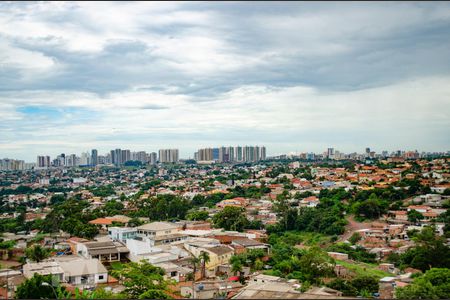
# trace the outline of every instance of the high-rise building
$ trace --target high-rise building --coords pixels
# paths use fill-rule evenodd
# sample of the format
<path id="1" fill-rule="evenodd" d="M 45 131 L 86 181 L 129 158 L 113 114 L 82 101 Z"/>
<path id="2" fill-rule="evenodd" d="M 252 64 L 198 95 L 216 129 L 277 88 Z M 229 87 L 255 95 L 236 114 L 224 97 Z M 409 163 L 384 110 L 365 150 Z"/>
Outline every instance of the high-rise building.
<path id="1" fill-rule="evenodd" d="M 230 162 L 234 162 L 235 160 L 234 147 L 231 147 L 231 146 L 226 149 L 226 152 L 228 156 L 228 161 Z"/>
<path id="2" fill-rule="evenodd" d="M 146 152 L 144 151 L 141 151 L 137 152 L 133 152 L 134 156 L 133 154 L 132 160 L 140 161 L 141 163 L 146 164 L 148 161 L 148 156 Z"/>
<path id="3" fill-rule="evenodd" d="M 179 159 L 179 150 L 177 149 L 160 149 L 159 152 L 159 162 L 162 163 L 177 163 Z"/>
<path id="4" fill-rule="evenodd" d="M 255 154 L 255 147 L 253 146 L 244 146 L 243 149 L 243 161 L 248 162 L 252 162 L 256 161 Z"/>
<path id="5" fill-rule="evenodd" d="M 327 151 L 327 158 L 333 158 L 334 156 L 334 148 L 328 148 Z"/>
<path id="6" fill-rule="evenodd" d="M 260 160 L 265 160 L 266 158 L 266 148 L 265 146 L 261 146 L 260 151 Z"/>
<path id="7" fill-rule="evenodd" d="M 214 148 L 212 149 L 213 153 L 213 157 L 212 160 L 217 160 L 215 161 L 219 160 L 219 148 Z"/>
<path id="8" fill-rule="evenodd" d="M 222 147 L 219 148 L 219 154 L 218 161 L 219 163 L 228 162 L 228 156 L 226 152 L 226 148 L 222 146 Z"/>
<path id="9" fill-rule="evenodd" d="M 265 146 L 247 146 L 243 147 L 239 146 L 234 147 L 230 146 L 226 147 L 223 146 L 218 148 L 209 148 L 199 149 L 194 155 L 195 159 L 199 161 L 216 161 L 220 163 L 245 162 L 255 162 L 267 159 L 266 158 L 266 150 Z M 218 154 L 215 155 L 216 149 Z"/>
<path id="10" fill-rule="evenodd" d="M 91 160 L 89 152 L 83 152 L 81 155 L 80 161 L 80 165 L 85 166 L 86 166 L 90 165 L 91 161 Z"/>
<path id="11" fill-rule="evenodd" d="M 110 153 L 107 153 L 105 156 L 101 155 L 98 156 L 98 160 L 97 163 L 98 165 L 109 164 L 110 162 Z"/>
<path id="12" fill-rule="evenodd" d="M 242 148 L 241 146 L 236 146 L 238 147 L 234 147 L 234 153 L 235 161 L 239 162 L 243 162 L 244 161 L 243 157 L 243 153 Z"/>
<path id="13" fill-rule="evenodd" d="M 65 155 L 66 154 L 62 153 L 61 154 L 57 156 L 56 160 L 56 164 L 54 165 L 59 166 L 61 166 L 59 167 L 65 166 Z"/>
<path id="14" fill-rule="evenodd" d="M 259 161 L 260 159 L 260 148 L 259 146 L 255 146 L 253 149 L 253 154 L 254 160 L 252 161 Z"/>
<path id="15" fill-rule="evenodd" d="M 199 161 L 212 161 L 213 159 L 213 149 L 211 148 L 205 148 L 203 149 L 199 149 L 197 152 L 197 156 L 196 160 Z"/>
<path id="16" fill-rule="evenodd" d="M 70 154 L 72 155 L 67 155 L 65 158 L 65 165 L 68 167 L 74 167 L 79 165 L 80 163 L 80 161 L 75 154 Z"/>
<path id="17" fill-rule="evenodd" d="M 20 170 L 25 170 L 25 162 L 22 160 L 17 160 L 5 158 L 6 159 L 0 159 L 0 170 L 2 171 L 6 171 L 15 170 L 13 171 Z"/>
<path id="18" fill-rule="evenodd" d="M 99 163 L 98 160 L 98 151 L 96 149 L 92 149 L 91 154 L 91 165 L 95 166 Z"/>
<path id="19" fill-rule="evenodd" d="M 151 152 L 149 155 L 149 160 L 150 164 L 155 165 L 157 162 L 157 153 L 155 152 Z"/>
<path id="20" fill-rule="evenodd" d="M 131 160 L 131 154 L 130 150 L 122 150 L 121 153 L 122 158 L 121 160 L 121 164 L 123 164 L 128 161 Z"/>
<path id="21" fill-rule="evenodd" d="M 123 156 L 122 154 L 122 150 L 118 148 L 119 149 L 111 150 L 111 161 L 113 165 L 119 166 L 123 164 L 123 159 L 122 161 Z"/>
<path id="22" fill-rule="evenodd" d="M 50 157 L 48 156 L 37 156 L 37 167 L 42 168 L 47 168 L 51 166 L 50 161 Z"/>

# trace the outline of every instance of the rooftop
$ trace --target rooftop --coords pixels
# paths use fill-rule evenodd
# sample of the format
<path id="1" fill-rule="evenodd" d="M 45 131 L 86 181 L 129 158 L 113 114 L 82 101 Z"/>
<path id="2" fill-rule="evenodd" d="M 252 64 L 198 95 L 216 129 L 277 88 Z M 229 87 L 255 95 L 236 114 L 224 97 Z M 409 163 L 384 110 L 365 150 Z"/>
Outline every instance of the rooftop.
<path id="1" fill-rule="evenodd" d="M 137 227 L 138 230 L 140 230 L 157 231 L 168 230 L 178 229 L 179 227 L 180 226 L 171 223 L 165 222 L 154 222 L 146 224 Z"/>

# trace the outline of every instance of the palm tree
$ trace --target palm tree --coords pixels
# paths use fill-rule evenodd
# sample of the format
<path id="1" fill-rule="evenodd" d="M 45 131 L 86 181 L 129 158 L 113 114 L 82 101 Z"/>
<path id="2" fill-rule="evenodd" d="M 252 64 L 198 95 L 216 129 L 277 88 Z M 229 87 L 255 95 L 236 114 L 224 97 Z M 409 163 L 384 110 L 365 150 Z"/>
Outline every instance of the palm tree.
<path id="1" fill-rule="evenodd" d="M 236 275 L 237 271 L 239 274 L 239 280 L 242 284 L 244 278 L 243 273 L 243 267 L 242 263 L 238 260 L 234 260 L 232 263 L 231 268 L 232 266 L 231 271 Z"/>
<path id="2" fill-rule="evenodd" d="M 190 261 L 193 267 L 193 280 L 195 283 L 195 278 L 197 277 L 195 277 L 197 270 L 197 268 L 201 261 L 200 258 L 198 258 L 194 256 L 194 257 L 191 258 Z"/>
<path id="3" fill-rule="evenodd" d="M 25 253 L 27 258 L 38 263 L 43 260 L 49 257 L 51 252 L 50 249 L 47 249 L 38 244 L 37 244 L 32 247 L 26 249 Z"/>
<path id="4" fill-rule="evenodd" d="M 210 261 L 210 257 L 208 253 L 204 251 L 203 250 L 199 256 L 200 260 L 201 258 L 202 266 L 202 278 L 205 278 L 206 276 L 206 264 Z"/>

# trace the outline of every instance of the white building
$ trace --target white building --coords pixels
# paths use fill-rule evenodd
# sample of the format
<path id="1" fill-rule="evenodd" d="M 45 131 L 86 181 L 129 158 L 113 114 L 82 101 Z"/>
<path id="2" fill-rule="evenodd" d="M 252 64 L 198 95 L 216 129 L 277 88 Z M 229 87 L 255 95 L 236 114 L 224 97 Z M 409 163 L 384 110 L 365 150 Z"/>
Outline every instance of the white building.
<path id="1" fill-rule="evenodd" d="M 108 230 L 108 234 L 111 239 L 115 241 L 120 241 L 124 243 L 126 243 L 126 241 L 130 239 L 134 239 L 137 235 L 137 230 L 136 228 L 126 227 L 109 227 Z"/>
<path id="2" fill-rule="evenodd" d="M 170 243 L 184 240 L 188 237 L 180 232 L 180 227 L 171 223 L 165 222 L 153 222 L 137 227 L 137 237 L 141 238 L 143 241 L 147 242 L 152 246 L 156 246 Z"/>
<path id="3" fill-rule="evenodd" d="M 42 275 L 51 275 L 57 281 L 67 283 L 78 286 L 82 285 L 83 287 L 91 286 L 95 287 L 99 283 L 108 283 L 108 271 L 98 259 L 86 259 L 76 256 L 62 256 L 60 257 L 56 257 L 51 260 L 37 263 L 28 263 L 23 266 L 23 273 L 26 278 L 31 278 L 36 273 Z"/>

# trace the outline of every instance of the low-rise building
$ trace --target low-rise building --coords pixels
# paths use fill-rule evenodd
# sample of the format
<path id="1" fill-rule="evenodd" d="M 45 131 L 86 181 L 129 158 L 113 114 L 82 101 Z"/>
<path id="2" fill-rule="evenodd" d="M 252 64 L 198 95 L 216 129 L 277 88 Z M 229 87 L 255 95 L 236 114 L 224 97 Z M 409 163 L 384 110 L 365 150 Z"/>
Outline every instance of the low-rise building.
<path id="1" fill-rule="evenodd" d="M 187 235 L 180 233 L 181 226 L 166 222 L 154 222 L 137 227 L 137 237 L 147 242 L 152 246 L 156 246 L 184 240 L 187 239 Z"/>
<path id="2" fill-rule="evenodd" d="M 102 262 L 107 262 L 122 261 L 129 252 L 128 248 L 122 243 L 118 241 L 106 241 L 102 242 L 96 241 L 90 241 L 92 242 L 79 243 L 77 248 L 78 250 L 77 254 L 89 259 L 97 258 Z"/>
<path id="3" fill-rule="evenodd" d="M 114 241 L 119 241 L 126 244 L 126 240 L 130 239 L 134 239 L 137 235 L 137 228 L 125 227 L 109 227 L 108 230 L 108 236 Z"/>

